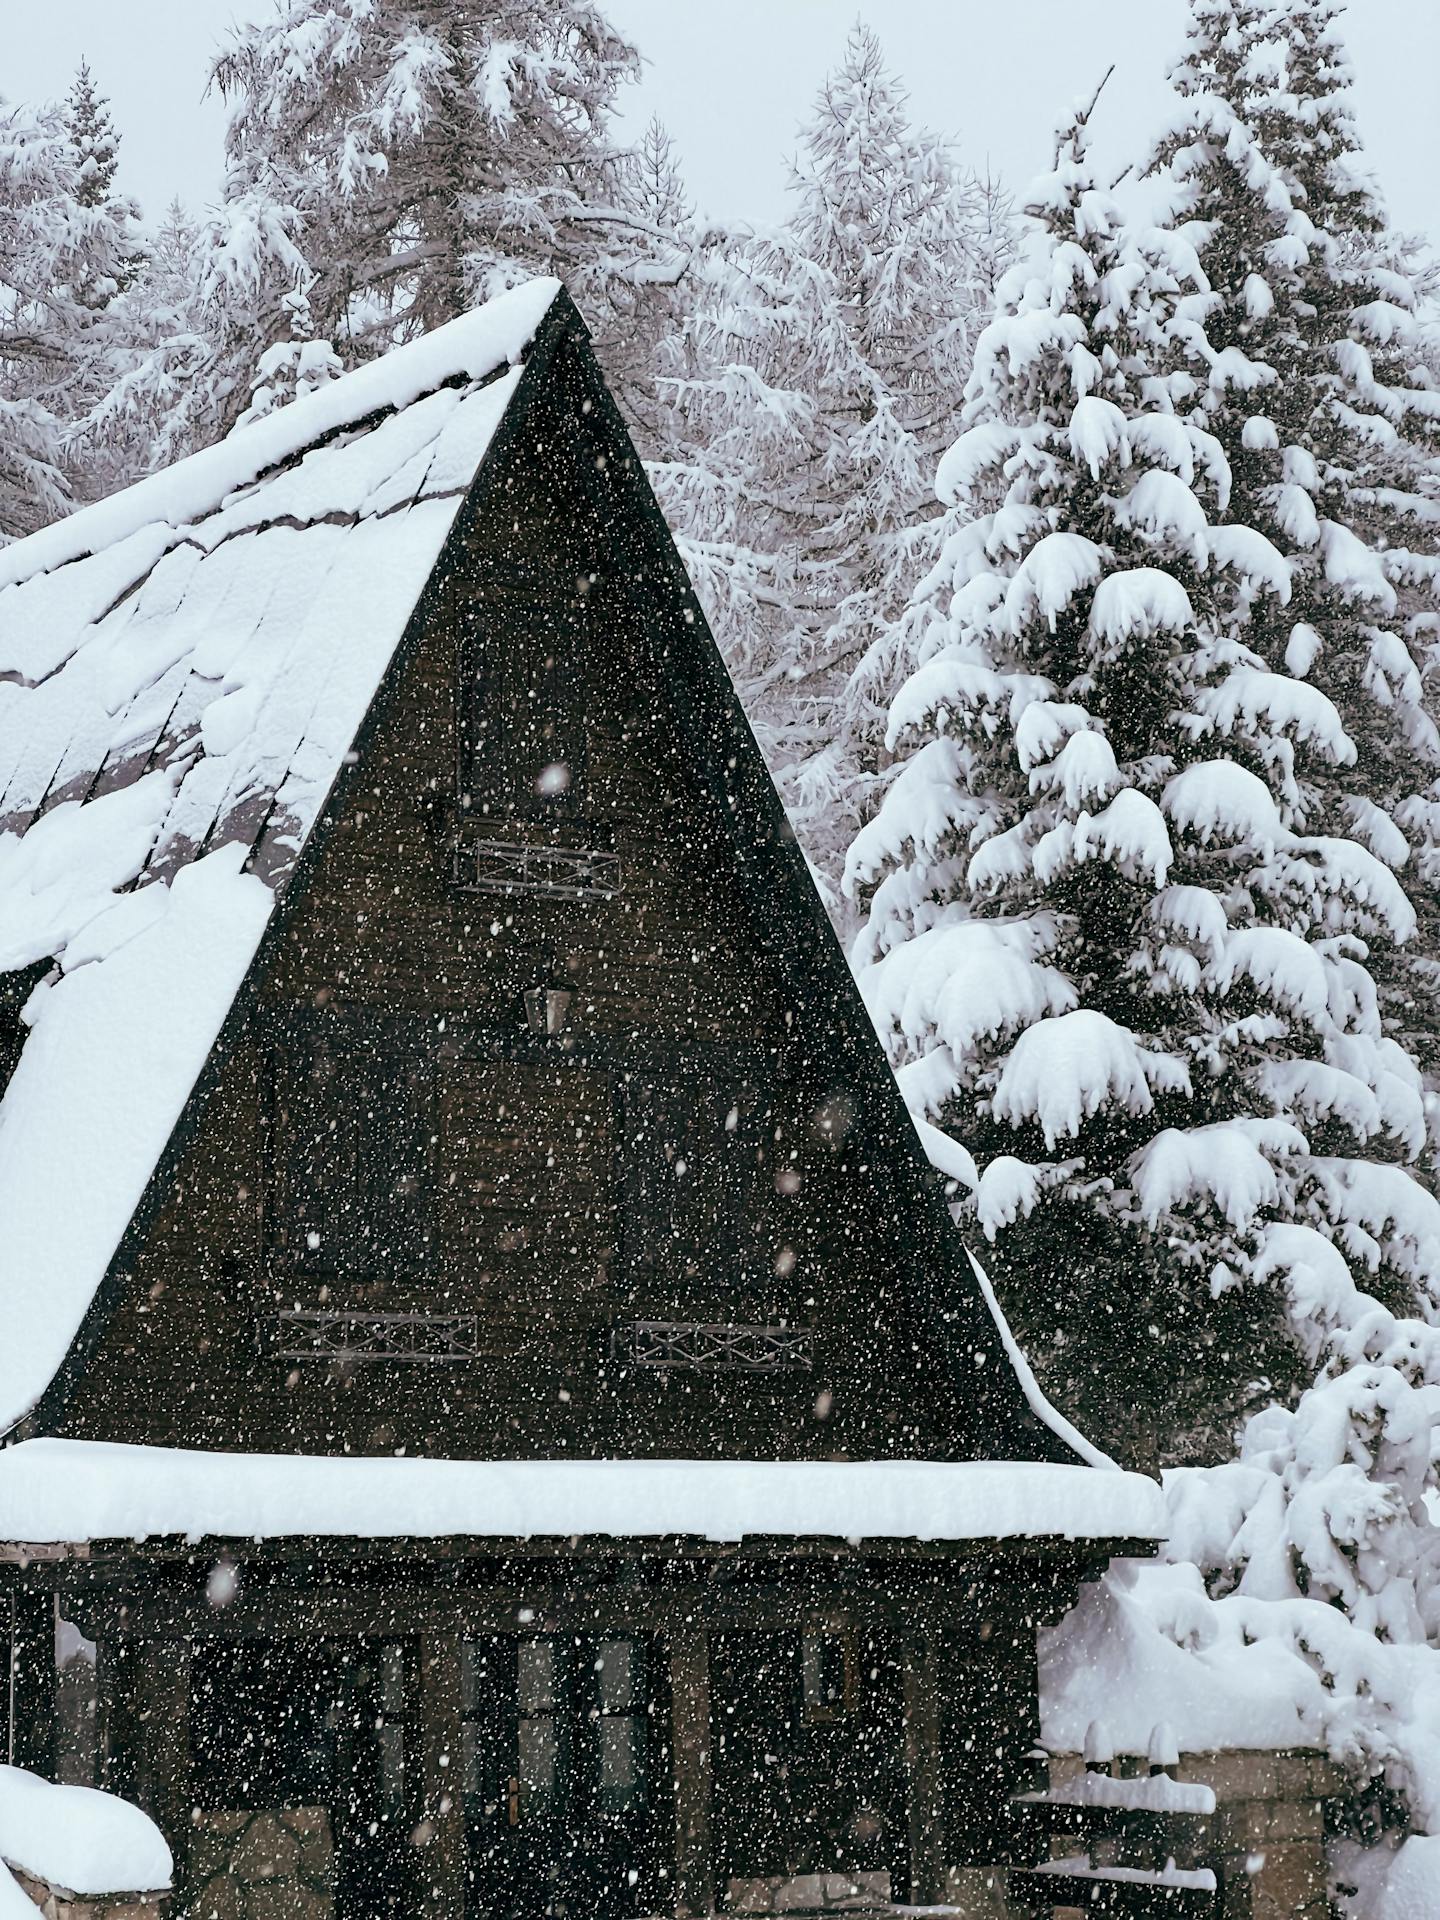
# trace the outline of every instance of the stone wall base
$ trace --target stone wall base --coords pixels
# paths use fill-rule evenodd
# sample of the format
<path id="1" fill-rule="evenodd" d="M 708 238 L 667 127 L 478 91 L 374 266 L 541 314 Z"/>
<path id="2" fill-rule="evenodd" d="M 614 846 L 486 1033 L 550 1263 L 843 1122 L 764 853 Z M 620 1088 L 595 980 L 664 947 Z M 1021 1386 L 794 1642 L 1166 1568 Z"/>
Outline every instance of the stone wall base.
<path id="1" fill-rule="evenodd" d="M 163 1920 L 171 1895 L 163 1892 L 98 1895 L 80 1895 L 42 1882 L 18 1869 L 11 1868 L 12 1877 L 46 1920 Z"/>
<path id="2" fill-rule="evenodd" d="M 293 1808 L 257 1811 L 208 1811 L 200 1813 L 191 1836 L 188 1885 L 194 1889 L 179 1920 L 331 1920 L 334 1912 L 334 1861 L 330 1815 L 326 1808 Z"/>
<path id="3" fill-rule="evenodd" d="M 724 1907 L 727 1912 L 778 1916 L 822 1912 L 845 1912 L 855 1915 L 890 1907 L 892 1895 L 892 1879 L 888 1870 L 847 1875 L 822 1874 L 729 1879 Z"/>
<path id="4" fill-rule="evenodd" d="M 1323 1802 L 1345 1793 L 1345 1776 L 1321 1755 L 1302 1751 L 1183 1754 L 1175 1776 L 1181 1781 L 1209 1785 L 1216 1797 L 1216 1812 L 1204 1862 L 1223 1874 L 1223 1920 L 1329 1920 Z M 1049 1770 L 1052 1786 L 1075 1777 L 1084 1770 L 1079 1756 L 1053 1756 Z"/>

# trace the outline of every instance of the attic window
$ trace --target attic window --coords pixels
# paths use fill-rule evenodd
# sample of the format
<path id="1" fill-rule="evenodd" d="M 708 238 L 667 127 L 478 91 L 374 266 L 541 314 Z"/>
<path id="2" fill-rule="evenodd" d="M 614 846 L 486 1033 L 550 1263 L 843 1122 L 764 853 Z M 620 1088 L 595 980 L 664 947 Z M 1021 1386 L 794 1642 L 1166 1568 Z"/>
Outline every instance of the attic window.
<path id="1" fill-rule="evenodd" d="M 468 610 L 460 660 L 461 796 L 472 826 L 486 820 L 570 818 L 584 809 L 586 778 L 584 665 L 587 648 L 587 607 L 579 597 L 537 596 L 524 602 L 503 598 L 485 599 Z"/>
<path id="2" fill-rule="evenodd" d="M 287 1033 L 274 1051 L 272 1125 L 266 1228 L 267 1253 L 284 1266 L 317 1274 L 416 1271 L 428 1256 L 432 1147 L 433 1068 L 421 1036 L 376 1018 L 358 1018 L 326 1027 Z"/>

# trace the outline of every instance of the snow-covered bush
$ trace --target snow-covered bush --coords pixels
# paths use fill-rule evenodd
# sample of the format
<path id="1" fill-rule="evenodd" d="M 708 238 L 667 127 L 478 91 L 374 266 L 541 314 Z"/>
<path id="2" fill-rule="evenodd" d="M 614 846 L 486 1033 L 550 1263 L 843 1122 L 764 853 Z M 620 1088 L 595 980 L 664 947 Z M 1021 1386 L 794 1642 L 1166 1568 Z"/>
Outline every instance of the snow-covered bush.
<path id="1" fill-rule="evenodd" d="M 77 1786 L 55 1785 L 25 1770 L 0 1764 L 0 1916 L 5 1920 L 34 1920 L 37 1909 L 20 1890 L 6 1866 L 17 1868 L 43 1883 L 81 1895 L 157 1892 L 170 1887 L 173 1865 L 170 1849 L 156 1825 L 141 1809 L 111 1794 Z"/>

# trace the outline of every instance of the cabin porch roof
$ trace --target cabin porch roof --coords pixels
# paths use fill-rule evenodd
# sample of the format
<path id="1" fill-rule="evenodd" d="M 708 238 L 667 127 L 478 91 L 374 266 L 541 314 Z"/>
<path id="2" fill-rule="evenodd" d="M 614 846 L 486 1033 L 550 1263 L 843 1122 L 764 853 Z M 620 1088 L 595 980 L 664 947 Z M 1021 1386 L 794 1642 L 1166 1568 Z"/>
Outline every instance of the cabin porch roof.
<path id="1" fill-rule="evenodd" d="M 1034 1462 L 897 1460 L 826 1461 L 631 1459 L 452 1460 L 434 1458 L 243 1454 L 41 1438 L 0 1450 L 0 1539 L 37 1544 L 171 1537 L 258 1540 L 303 1537 L 418 1539 L 472 1537 L 512 1540 L 603 1536 L 624 1539 L 693 1538 L 724 1543 L 750 1537 L 862 1540 L 1162 1540 L 1167 1528 L 1160 1486 L 1145 1476 L 1112 1468 Z"/>

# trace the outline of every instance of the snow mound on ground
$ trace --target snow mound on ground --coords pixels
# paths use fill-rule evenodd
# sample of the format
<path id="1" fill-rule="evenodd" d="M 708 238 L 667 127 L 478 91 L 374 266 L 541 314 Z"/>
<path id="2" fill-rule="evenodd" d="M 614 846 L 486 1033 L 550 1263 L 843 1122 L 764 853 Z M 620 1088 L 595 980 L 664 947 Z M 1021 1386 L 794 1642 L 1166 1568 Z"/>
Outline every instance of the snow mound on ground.
<path id="1" fill-rule="evenodd" d="M 1440 1911 L 1440 1836 L 1411 1834 L 1395 1845 L 1387 1843 L 1370 1850 L 1344 1842 L 1333 1850 L 1333 1864 L 1341 1911 L 1357 1920 L 1433 1920 Z"/>
<path id="2" fill-rule="evenodd" d="M 0 1860 L 54 1886 L 84 1895 L 164 1891 L 171 1885 L 173 1866 L 170 1850 L 157 1826 L 142 1810 L 113 1795 L 78 1786 L 55 1785 L 26 1770 L 0 1765 Z M 4 1883 L 14 1884 L 0 1867 L 0 1915 L 10 1916 L 4 1898 Z M 14 1913 L 34 1918 L 37 1909 L 21 1896 Z"/>
<path id="3" fill-rule="evenodd" d="M 1101 1581 L 1083 1590 L 1079 1604 L 1058 1626 L 1042 1632 L 1040 1644 L 1042 1739 L 1051 1752 L 1083 1752 L 1088 1730 L 1099 1722 L 1118 1753 L 1146 1753 L 1156 1724 L 1168 1723 L 1182 1752 L 1293 1748 L 1319 1745 L 1323 1720 L 1323 1689 L 1318 1675 L 1288 1641 L 1274 1636 L 1246 1642 L 1244 1605 L 1210 1601 L 1196 1567 L 1117 1562 Z"/>

